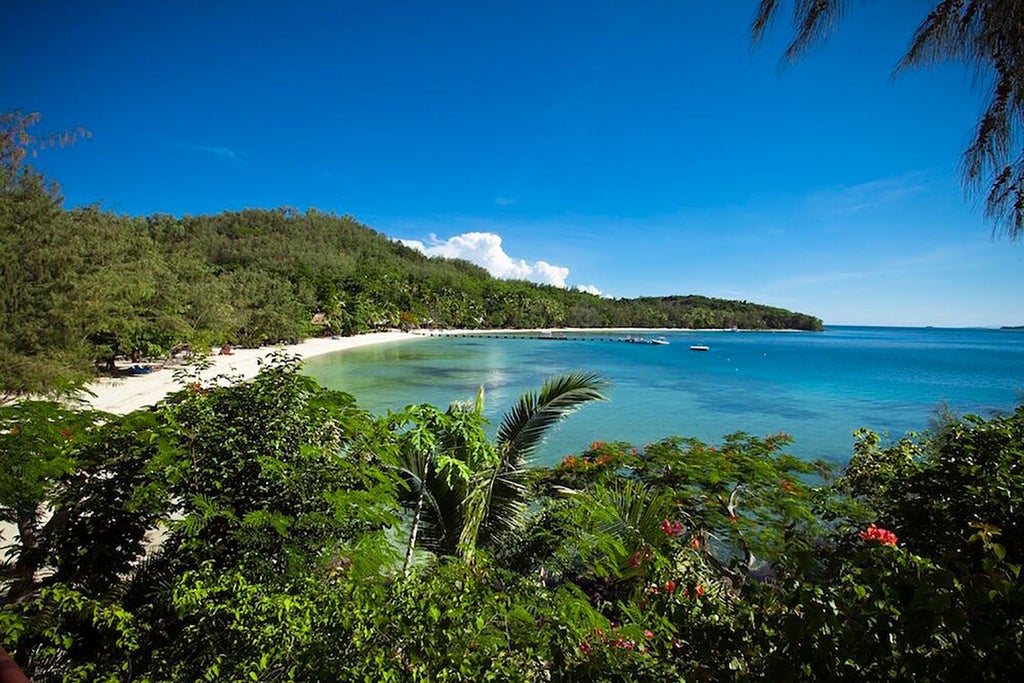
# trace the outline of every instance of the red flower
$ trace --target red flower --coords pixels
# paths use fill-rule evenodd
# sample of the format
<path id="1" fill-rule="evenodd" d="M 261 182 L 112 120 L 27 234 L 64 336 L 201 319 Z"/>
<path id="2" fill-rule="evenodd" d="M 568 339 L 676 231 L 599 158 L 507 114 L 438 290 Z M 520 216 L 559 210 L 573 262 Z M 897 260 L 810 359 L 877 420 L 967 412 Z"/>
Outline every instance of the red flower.
<path id="1" fill-rule="evenodd" d="M 683 524 L 678 520 L 670 522 L 668 519 L 664 519 L 661 524 L 663 531 L 667 536 L 672 537 L 679 536 L 683 531 Z"/>
<path id="2" fill-rule="evenodd" d="M 702 596 L 705 594 L 705 590 L 702 585 L 697 585 L 695 589 L 695 595 L 698 597 Z"/>
<path id="3" fill-rule="evenodd" d="M 699 538 L 698 537 L 694 537 L 691 542 L 691 545 L 694 550 L 699 550 L 701 546 L 701 543 Z"/>
<path id="4" fill-rule="evenodd" d="M 895 546 L 899 540 L 894 533 L 890 531 L 871 524 L 867 530 L 860 532 L 860 538 L 866 542 L 873 542 L 882 545 L 888 545 Z"/>
<path id="5" fill-rule="evenodd" d="M 630 557 L 628 562 L 631 567 L 637 567 L 653 558 L 653 554 L 649 546 L 643 546 Z"/>
<path id="6" fill-rule="evenodd" d="M 586 655 L 590 655 L 594 649 L 588 642 L 584 641 L 579 644 L 579 648 L 582 654 Z"/>
<path id="7" fill-rule="evenodd" d="M 645 630 L 644 633 L 644 637 L 648 639 L 652 639 L 654 636 L 653 632 L 649 630 Z"/>
<path id="8" fill-rule="evenodd" d="M 664 588 L 667 593 L 673 593 L 677 586 L 676 582 L 673 580 L 669 580 L 664 583 Z"/>

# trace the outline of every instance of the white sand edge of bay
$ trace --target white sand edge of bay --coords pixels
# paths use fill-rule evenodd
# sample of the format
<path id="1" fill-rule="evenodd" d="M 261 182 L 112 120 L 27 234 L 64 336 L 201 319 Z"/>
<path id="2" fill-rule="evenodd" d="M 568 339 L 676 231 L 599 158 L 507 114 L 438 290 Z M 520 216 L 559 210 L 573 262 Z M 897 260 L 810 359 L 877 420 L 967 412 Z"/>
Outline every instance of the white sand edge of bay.
<path id="1" fill-rule="evenodd" d="M 347 337 L 311 338 L 298 344 L 248 349 L 234 349 L 230 355 L 210 355 L 211 366 L 200 374 L 200 378 L 206 382 L 223 375 L 245 379 L 255 376 L 259 371 L 262 361 L 275 352 L 280 351 L 304 359 L 340 351 L 371 345 L 418 339 L 424 336 L 403 332 L 378 332 Z M 90 383 L 87 388 L 93 394 L 84 396 L 84 403 L 93 409 L 116 414 L 125 414 L 156 403 L 167 395 L 183 388 L 174 378 L 174 372 L 169 366 L 149 373 L 118 378 L 103 378 Z"/>

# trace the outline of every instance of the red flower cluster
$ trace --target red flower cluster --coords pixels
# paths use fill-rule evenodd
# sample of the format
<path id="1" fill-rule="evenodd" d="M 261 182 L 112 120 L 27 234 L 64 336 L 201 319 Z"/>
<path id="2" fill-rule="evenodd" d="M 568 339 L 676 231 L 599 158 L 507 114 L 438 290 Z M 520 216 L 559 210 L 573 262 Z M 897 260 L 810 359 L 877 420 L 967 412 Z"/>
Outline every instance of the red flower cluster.
<path id="1" fill-rule="evenodd" d="M 587 456 L 578 457 L 574 455 L 570 455 L 565 457 L 560 464 L 561 469 L 566 470 L 579 470 L 581 471 L 607 464 L 613 461 L 613 456 L 606 454 L 595 457 Z"/>
<path id="2" fill-rule="evenodd" d="M 632 567 L 637 567 L 653 558 L 653 554 L 649 546 L 643 546 L 629 558 L 629 565 Z"/>
<path id="3" fill-rule="evenodd" d="M 668 519 L 664 519 L 661 524 L 662 529 L 667 536 L 672 537 L 681 535 L 683 531 L 683 524 L 678 520 L 670 522 Z"/>
<path id="4" fill-rule="evenodd" d="M 613 640 L 600 628 L 595 628 L 593 635 L 599 643 L 616 648 L 631 650 L 639 649 L 641 653 L 647 649 L 642 645 L 637 649 L 637 643 L 633 640 L 627 640 L 616 634 L 618 626 L 612 622 Z M 594 646 L 590 641 L 589 636 L 579 643 L 578 647 L 580 651 L 584 656 L 588 656 L 594 652 Z M 649 631 L 645 631 L 645 637 L 649 638 L 653 638 L 653 633 Z"/>
<path id="5" fill-rule="evenodd" d="M 636 648 L 636 643 L 632 640 L 626 640 L 622 638 L 618 638 L 612 642 L 612 647 L 627 649 L 632 650 Z"/>
<path id="6" fill-rule="evenodd" d="M 871 524 L 867 530 L 860 532 L 861 539 L 867 542 L 874 542 L 883 545 L 888 545 L 895 546 L 898 540 L 895 534 L 890 531 Z"/>

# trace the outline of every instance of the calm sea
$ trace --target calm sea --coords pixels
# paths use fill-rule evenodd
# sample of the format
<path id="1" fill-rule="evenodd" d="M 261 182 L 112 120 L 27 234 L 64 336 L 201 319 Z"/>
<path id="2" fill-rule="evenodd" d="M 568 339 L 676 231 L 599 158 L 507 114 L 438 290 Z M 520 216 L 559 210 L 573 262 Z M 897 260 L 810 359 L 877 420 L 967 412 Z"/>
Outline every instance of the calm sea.
<path id="1" fill-rule="evenodd" d="M 863 426 L 897 437 L 908 431 L 925 429 L 942 402 L 956 413 L 992 414 L 1011 411 L 1024 399 L 1024 331 L 981 329 L 895 328 L 833 326 L 823 333 L 783 332 L 664 332 L 669 345 L 643 345 L 618 342 L 472 338 L 437 338 L 361 348 L 308 360 L 305 370 L 327 386 L 353 393 L 362 407 L 381 414 L 419 401 L 445 406 L 453 400 L 472 398 L 481 384 L 485 389 L 485 411 L 494 425 L 522 392 L 539 388 L 547 377 L 576 368 L 599 372 L 611 380 L 608 403 L 588 405 L 566 420 L 548 439 L 538 456 L 539 463 L 551 463 L 598 440 L 645 443 L 670 435 L 694 436 L 712 442 L 736 430 L 761 435 L 785 431 L 796 438 L 792 454 L 843 463 L 851 456 L 854 429 Z M 693 343 L 711 347 L 706 353 L 689 350 Z"/>

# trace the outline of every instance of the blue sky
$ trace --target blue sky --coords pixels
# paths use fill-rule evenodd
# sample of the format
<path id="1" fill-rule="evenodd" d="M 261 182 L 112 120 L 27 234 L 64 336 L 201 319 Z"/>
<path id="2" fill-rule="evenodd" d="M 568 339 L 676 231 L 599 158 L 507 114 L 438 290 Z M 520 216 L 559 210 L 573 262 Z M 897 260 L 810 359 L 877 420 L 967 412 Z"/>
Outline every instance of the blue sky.
<path id="1" fill-rule="evenodd" d="M 68 206 L 98 203 L 118 213 L 202 214 L 246 207 L 313 207 L 350 215 L 394 238 L 487 264 L 494 272 L 595 289 L 614 297 L 695 293 L 768 303 L 818 315 L 828 324 L 983 325 L 1024 324 L 1024 245 L 994 237 L 976 202 L 964 198 L 957 179 L 958 162 L 982 105 L 970 73 L 958 64 L 889 78 L 915 27 L 932 3 L 923 1 L 852 3 L 840 29 L 793 67 L 779 68 L 787 27 L 780 23 L 761 47 L 752 50 L 747 29 L 757 2 L 650 1 L 443 2 L 62 2 L 39 0 L 8 7 L 0 31 L 3 46 L 0 109 L 42 112 L 40 131 L 82 125 L 94 135 L 70 149 L 44 151 L 35 164 L 61 183 Z"/>

